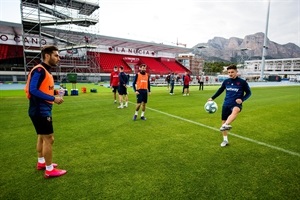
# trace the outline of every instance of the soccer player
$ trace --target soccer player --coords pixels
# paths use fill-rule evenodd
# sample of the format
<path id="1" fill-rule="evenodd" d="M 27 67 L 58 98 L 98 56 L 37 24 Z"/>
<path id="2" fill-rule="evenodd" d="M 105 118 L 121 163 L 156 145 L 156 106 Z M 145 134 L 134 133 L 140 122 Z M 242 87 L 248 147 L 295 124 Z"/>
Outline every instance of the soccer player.
<path id="1" fill-rule="evenodd" d="M 204 77 L 202 73 L 200 76 L 199 74 L 198 80 L 199 86 L 199 90 L 203 90 L 204 84 Z"/>
<path id="2" fill-rule="evenodd" d="M 184 86 L 183 87 L 183 96 L 189 96 L 189 86 L 190 80 L 191 82 L 190 76 L 187 71 L 186 73 L 185 71 L 185 75 L 183 79 Z"/>
<path id="3" fill-rule="evenodd" d="M 142 120 L 146 120 L 145 116 L 144 116 L 146 108 L 146 106 L 148 98 L 148 93 L 149 95 L 151 94 L 150 87 L 150 77 L 146 72 L 147 65 L 143 64 L 139 66 L 139 73 L 137 73 L 133 81 L 133 89 L 136 94 L 137 98 L 137 102 L 134 116 L 133 117 L 134 122 L 137 118 L 140 107 L 142 107 L 141 118 Z"/>
<path id="4" fill-rule="evenodd" d="M 57 66 L 57 64 L 60 60 L 58 52 L 58 48 L 55 46 L 46 46 L 41 50 L 41 54 L 43 62 L 34 67 L 29 74 L 25 89 L 27 97 L 29 100 L 29 108 L 28 112 L 37 134 L 37 143 L 36 147 L 38 154 L 38 161 L 36 166 L 38 170 L 42 170 L 46 169 L 44 175 L 45 178 L 62 176 L 62 175 L 66 174 L 66 170 L 57 169 L 57 164 L 52 163 L 52 148 L 54 140 L 53 128 L 52 119 L 52 109 L 53 103 L 60 104 L 64 102 L 63 98 L 60 96 L 54 96 L 54 80 L 51 74 L 50 69 Z"/>
<path id="5" fill-rule="evenodd" d="M 128 102 L 127 87 L 128 79 L 127 81 L 128 77 L 127 74 L 124 73 L 124 69 L 123 66 L 120 66 L 119 69 L 119 81 L 118 90 L 120 106 L 118 106 L 118 108 L 122 108 L 121 109 L 125 107 L 128 107 Z M 123 99 L 123 95 L 124 97 L 126 99 Z M 125 101 L 125 104 L 122 103 Z"/>
<path id="6" fill-rule="evenodd" d="M 170 72 L 166 77 L 165 81 L 167 82 L 167 90 L 169 90 L 170 86 L 171 78 L 170 80 L 171 74 Z"/>
<path id="7" fill-rule="evenodd" d="M 223 142 L 221 143 L 221 147 L 225 147 L 229 144 L 228 139 L 228 135 L 227 131 L 231 129 L 232 127 L 230 124 L 235 120 L 242 109 L 242 103 L 246 100 L 251 96 L 251 91 L 249 86 L 247 82 L 244 80 L 238 77 L 237 67 L 235 65 L 231 65 L 227 67 L 227 70 L 229 77 L 228 79 L 224 80 L 221 86 L 212 97 L 207 100 L 210 101 L 216 99 L 225 89 L 226 91 L 226 95 L 223 103 L 221 119 L 222 119 L 222 125 L 220 129 L 221 132 L 222 130 L 223 138 Z"/>
<path id="8" fill-rule="evenodd" d="M 113 93 L 114 103 L 116 103 L 117 102 L 116 97 L 116 93 L 118 89 L 119 81 L 119 75 L 118 68 L 119 67 L 115 66 L 113 72 L 111 72 L 110 79 L 110 87 Z"/>
<path id="9" fill-rule="evenodd" d="M 173 71 L 172 74 L 171 73 L 169 80 L 170 78 L 170 87 L 171 87 L 170 91 L 170 95 L 174 95 L 174 91 L 175 79 L 176 79 Z"/>

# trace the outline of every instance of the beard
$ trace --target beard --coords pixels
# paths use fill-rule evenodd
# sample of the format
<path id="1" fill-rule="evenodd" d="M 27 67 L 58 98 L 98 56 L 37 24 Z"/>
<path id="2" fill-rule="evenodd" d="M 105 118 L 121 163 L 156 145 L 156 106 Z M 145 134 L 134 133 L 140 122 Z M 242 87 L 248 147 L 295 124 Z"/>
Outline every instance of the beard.
<path id="1" fill-rule="evenodd" d="M 56 67 L 58 63 L 58 61 L 52 60 L 53 59 L 49 60 L 49 65 L 52 67 Z"/>

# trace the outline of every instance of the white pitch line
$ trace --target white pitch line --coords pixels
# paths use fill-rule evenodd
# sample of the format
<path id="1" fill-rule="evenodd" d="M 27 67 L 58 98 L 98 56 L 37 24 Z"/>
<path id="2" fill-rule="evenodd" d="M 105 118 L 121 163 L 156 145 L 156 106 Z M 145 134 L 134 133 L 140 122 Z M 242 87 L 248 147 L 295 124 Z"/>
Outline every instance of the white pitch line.
<path id="1" fill-rule="evenodd" d="M 252 142 L 256 144 L 260 145 L 286 153 L 300 157 L 300 154 L 296 152 L 290 151 L 282 148 L 267 144 L 267 143 L 262 142 L 252 139 L 245 137 L 232 133 L 227 133 L 231 135 L 247 141 Z M 197 122 L 187 119 L 174 115 L 161 111 L 151 108 L 147 107 L 147 109 L 163 114 L 168 116 L 171 117 L 184 121 L 197 125 L 210 129 L 214 130 L 219 132 L 219 129 Z"/>

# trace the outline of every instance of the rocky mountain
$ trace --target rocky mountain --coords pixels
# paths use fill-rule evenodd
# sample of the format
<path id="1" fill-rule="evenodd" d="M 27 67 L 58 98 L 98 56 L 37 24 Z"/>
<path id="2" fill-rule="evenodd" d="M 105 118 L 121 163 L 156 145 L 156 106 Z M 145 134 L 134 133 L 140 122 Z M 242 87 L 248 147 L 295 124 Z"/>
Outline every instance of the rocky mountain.
<path id="1" fill-rule="evenodd" d="M 252 35 L 248 35 L 244 37 L 244 39 L 233 37 L 227 39 L 220 37 L 215 37 L 206 43 L 200 43 L 193 47 L 193 53 L 209 61 L 219 61 L 234 62 L 241 63 L 246 60 L 251 60 L 262 59 L 262 55 L 264 40 L 264 33 L 260 32 Z M 272 59 L 295 58 L 300 58 L 300 47 L 292 43 L 281 45 L 268 39 L 267 40 L 267 44 L 266 59 Z"/>

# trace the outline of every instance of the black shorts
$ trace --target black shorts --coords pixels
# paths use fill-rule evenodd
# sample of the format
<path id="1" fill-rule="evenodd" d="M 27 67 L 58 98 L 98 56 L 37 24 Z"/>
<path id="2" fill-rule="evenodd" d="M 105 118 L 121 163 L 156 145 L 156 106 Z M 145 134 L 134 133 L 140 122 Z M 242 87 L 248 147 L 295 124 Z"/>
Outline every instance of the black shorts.
<path id="1" fill-rule="evenodd" d="M 222 113 L 221 117 L 222 119 L 220 120 L 225 120 L 223 121 L 227 120 L 227 119 L 232 112 L 232 111 L 234 107 L 239 107 L 240 109 L 240 113 L 242 110 L 242 105 L 240 104 L 235 104 L 237 105 L 225 106 L 223 105 L 222 109 Z"/>
<path id="2" fill-rule="evenodd" d="M 127 95 L 127 88 L 124 86 L 119 86 L 118 89 L 118 94 L 121 95 Z"/>
<path id="3" fill-rule="evenodd" d="M 184 90 L 186 87 L 188 90 L 189 86 L 190 85 L 185 85 L 183 86 Z"/>
<path id="4" fill-rule="evenodd" d="M 46 135 L 52 134 L 53 132 L 52 118 L 51 116 L 47 117 L 34 116 L 30 116 L 32 122 L 35 128 L 37 134 Z"/>
<path id="5" fill-rule="evenodd" d="M 139 94 L 137 94 L 137 103 L 143 103 L 141 102 L 147 103 L 148 95 L 148 90 L 141 89 L 143 90 L 138 90 Z"/>
<path id="6" fill-rule="evenodd" d="M 115 93 L 116 93 L 117 89 L 118 91 L 118 86 L 112 86 L 112 92 Z"/>

